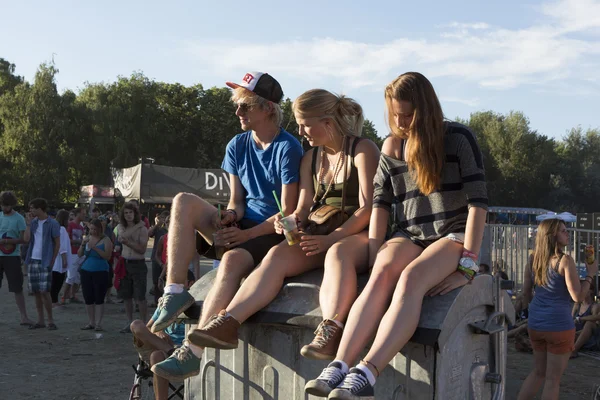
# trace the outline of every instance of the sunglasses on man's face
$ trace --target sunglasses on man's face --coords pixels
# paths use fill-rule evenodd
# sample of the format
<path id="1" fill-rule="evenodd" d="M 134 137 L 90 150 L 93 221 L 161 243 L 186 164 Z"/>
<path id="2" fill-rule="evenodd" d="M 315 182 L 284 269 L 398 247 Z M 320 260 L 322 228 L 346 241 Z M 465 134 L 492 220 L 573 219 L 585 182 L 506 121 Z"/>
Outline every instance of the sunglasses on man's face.
<path id="1" fill-rule="evenodd" d="M 253 109 L 253 105 L 248 103 L 237 103 L 235 104 L 234 105 L 236 110 L 240 109 L 239 110 L 240 112 L 245 113 L 252 110 Z"/>

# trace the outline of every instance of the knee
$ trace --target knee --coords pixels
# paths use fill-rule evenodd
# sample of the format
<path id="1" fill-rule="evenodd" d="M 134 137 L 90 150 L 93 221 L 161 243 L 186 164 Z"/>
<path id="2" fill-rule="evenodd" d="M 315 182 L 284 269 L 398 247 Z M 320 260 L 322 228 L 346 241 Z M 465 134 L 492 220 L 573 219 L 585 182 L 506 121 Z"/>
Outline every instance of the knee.
<path id="1" fill-rule="evenodd" d="M 152 352 L 150 356 L 150 362 L 151 366 L 152 366 L 166 359 L 165 355 L 163 352 L 163 351 L 158 350 L 153 352 Z"/>
<path id="2" fill-rule="evenodd" d="M 130 328 L 133 334 L 138 334 L 147 328 L 144 322 L 140 320 L 135 320 L 130 324 Z"/>
<path id="3" fill-rule="evenodd" d="M 173 198 L 172 205 L 173 209 L 181 210 L 184 209 L 188 209 L 193 202 L 198 199 L 198 196 L 194 195 L 194 194 L 182 192 L 183 193 L 179 193 Z"/>
<path id="4" fill-rule="evenodd" d="M 422 274 L 419 269 L 415 268 L 411 268 L 409 265 L 402 273 L 399 280 L 398 285 L 401 289 L 403 293 L 407 295 L 424 296 L 426 291 L 430 288 L 424 287 L 422 278 Z"/>
<path id="5" fill-rule="evenodd" d="M 241 279 L 249 273 L 254 265 L 252 257 L 244 250 L 238 250 L 234 249 L 225 253 L 219 265 L 217 277 L 221 279 Z"/>
<path id="6" fill-rule="evenodd" d="M 369 282 L 374 284 L 387 286 L 396 284 L 398 280 L 398 273 L 392 262 L 377 262 L 377 260 L 372 270 Z"/>

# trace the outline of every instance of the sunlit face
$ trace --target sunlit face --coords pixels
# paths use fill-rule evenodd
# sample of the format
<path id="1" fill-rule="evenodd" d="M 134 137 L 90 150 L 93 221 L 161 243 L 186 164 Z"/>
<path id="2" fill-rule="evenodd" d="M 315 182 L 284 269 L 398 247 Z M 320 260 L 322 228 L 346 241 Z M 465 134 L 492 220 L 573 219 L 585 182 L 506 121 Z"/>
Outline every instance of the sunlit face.
<path id="1" fill-rule="evenodd" d="M 557 235 L 557 243 L 561 246 L 567 246 L 569 243 L 569 234 L 565 225 L 566 224 L 560 223 L 559 228 Z"/>
<path id="2" fill-rule="evenodd" d="M 130 209 L 125 209 L 123 215 L 124 213 L 124 217 L 127 223 L 133 222 L 134 220 L 134 211 Z"/>
<path id="3" fill-rule="evenodd" d="M 267 110 L 263 110 L 259 105 L 253 104 L 243 103 L 241 102 L 234 105 L 236 110 L 235 113 L 239 118 L 242 129 L 246 131 L 256 129 L 258 125 L 267 119 L 269 114 Z"/>
<path id="4" fill-rule="evenodd" d="M 297 114 L 294 115 L 298 126 L 299 135 L 304 137 L 312 147 L 315 147 L 325 145 L 331 142 L 333 138 L 330 134 L 330 128 L 327 127 L 330 123 L 329 120 L 316 117 L 306 118 L 302 118 Z"/>
<path id="5" fill-rule="evenodd" d="M 393 120 L 397 128 L 404 132 L 408 132 L 413 120 L 415 110 L 411 103 L 408 101 L 392 99 L 391 104 L 391 108 L 390 112 L 393 117 Z"/>

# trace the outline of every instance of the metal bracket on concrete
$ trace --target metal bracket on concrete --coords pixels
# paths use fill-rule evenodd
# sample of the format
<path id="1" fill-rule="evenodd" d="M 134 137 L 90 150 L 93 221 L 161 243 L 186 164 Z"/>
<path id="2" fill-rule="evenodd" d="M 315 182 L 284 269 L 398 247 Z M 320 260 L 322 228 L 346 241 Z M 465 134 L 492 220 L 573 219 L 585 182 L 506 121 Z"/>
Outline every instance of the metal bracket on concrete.
<path id="1" fill-rule="evenodd" d="M 469 324 L 475 334 L 485 334 L 492 335 L 501 332 L 505 329 L 504 325 L 504 321 L 506 318 L 506 314 L 501 312 L 495 312 L 490 314 L 486 321 L 483 320 L 470 323 Z M 493 322 L 497 318 L 503 318 L 500 324 Z"/>

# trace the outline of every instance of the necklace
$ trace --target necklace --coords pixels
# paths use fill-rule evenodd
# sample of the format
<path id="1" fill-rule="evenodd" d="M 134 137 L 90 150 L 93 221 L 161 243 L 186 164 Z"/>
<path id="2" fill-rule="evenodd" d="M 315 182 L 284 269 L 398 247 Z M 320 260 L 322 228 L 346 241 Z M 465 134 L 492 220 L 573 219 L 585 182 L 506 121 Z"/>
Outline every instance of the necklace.
<path id="1" fill-rule="evenodd" d="M 343 165 L 345 168 L 345 146 L 346 140 L 345 136 L 342 143 L 342 147 L 338 155 L 337 162 L 336 160 L 334 171 L 326 189 L 322 196 L 317 201 L 318 190 L 314 193 L 313 202 L 314 204 L 310 211 L 313 211 L 320 206 L 321 206 L 321 202 L 325 199 L 337 177 L 337 176 Z M 322 146 L 321 151 L 321 157 L 320 168 L 318 176 L 318 181 L 319 185 L 324 182 L 324 176 L 325 172 L 324 163 L 324 159 L 327 158 L 324 148 Z"/>

